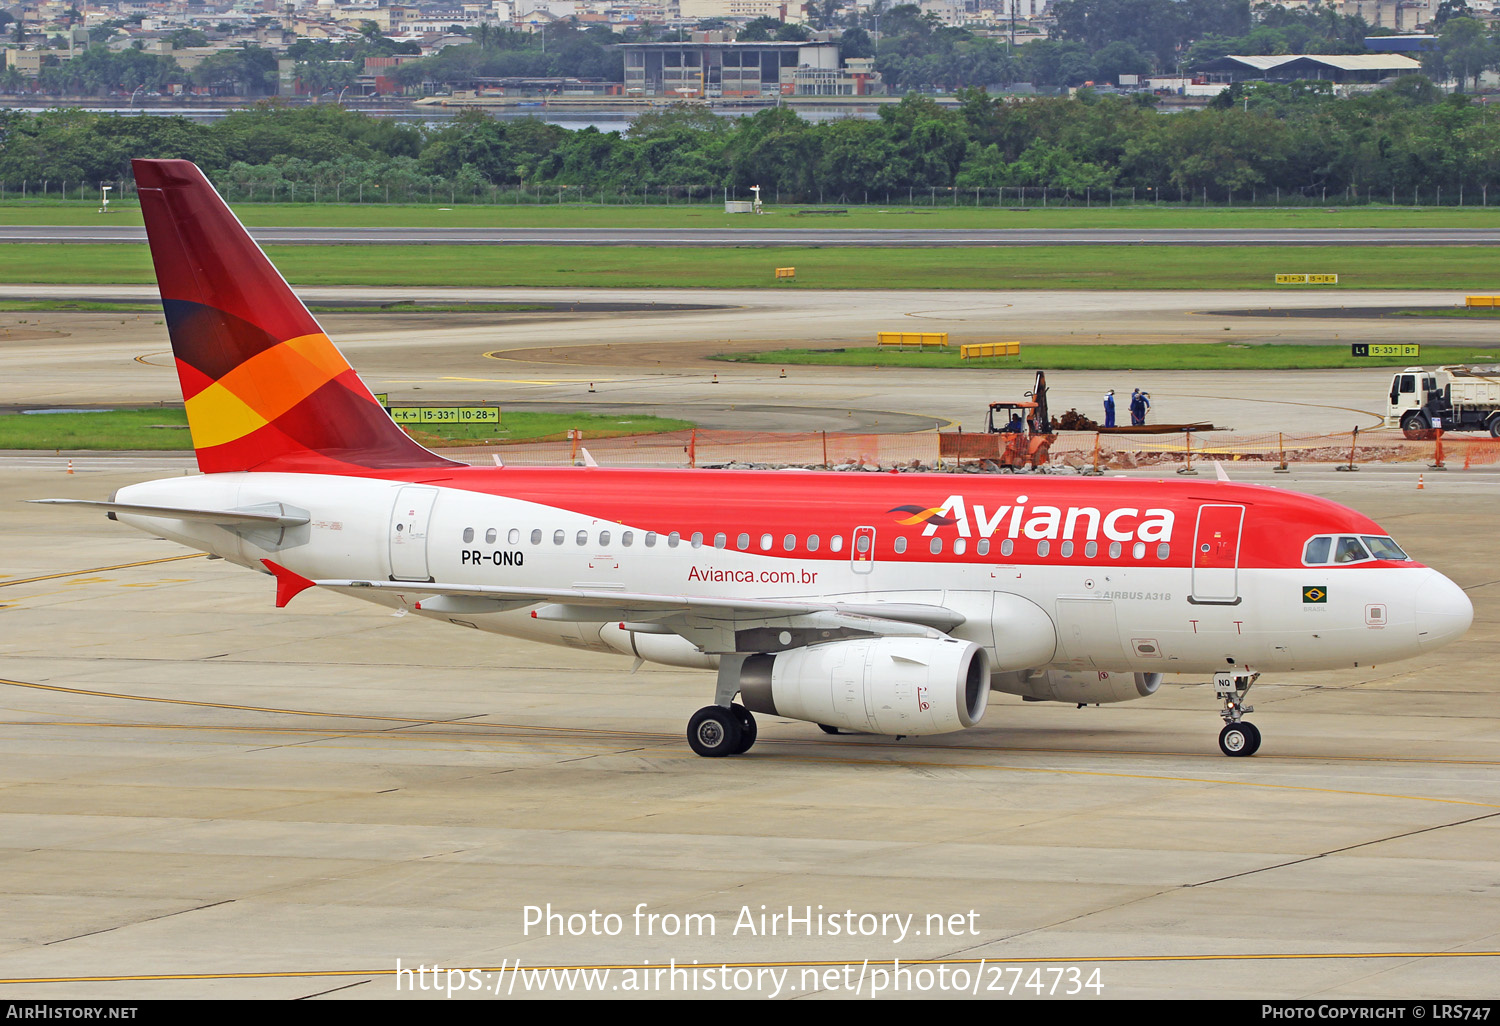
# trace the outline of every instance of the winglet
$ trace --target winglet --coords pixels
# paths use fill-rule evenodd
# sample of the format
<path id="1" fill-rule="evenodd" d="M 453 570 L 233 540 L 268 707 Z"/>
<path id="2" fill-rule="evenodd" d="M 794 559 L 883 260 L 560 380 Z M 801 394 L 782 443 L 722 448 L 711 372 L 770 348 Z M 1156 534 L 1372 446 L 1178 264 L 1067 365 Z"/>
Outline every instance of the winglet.
<path id="1" fill-rule="evenodd" d="M 277 580 L 276 608 L 283 608 L 297 595 L 307 589 L 315 586 L 315 582 L 296 573 L 268 559 L 262 559 L 262 563 Z"/>

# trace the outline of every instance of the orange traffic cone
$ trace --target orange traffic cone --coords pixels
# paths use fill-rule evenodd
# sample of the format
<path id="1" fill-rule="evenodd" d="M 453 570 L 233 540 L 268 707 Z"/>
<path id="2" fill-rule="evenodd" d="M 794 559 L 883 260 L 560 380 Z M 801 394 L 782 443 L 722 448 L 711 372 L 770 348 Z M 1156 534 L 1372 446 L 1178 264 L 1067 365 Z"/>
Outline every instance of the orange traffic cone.
<path id="1" fill-rule="evenodd" d="M 70 475 L 74 474 L 73 462 L 71 459 L 68 461 L 66 473 Z"/>
<path id="2" fill-rule="evenodd" d="M 1419 474 L 1419 478 L 1417 488 L 1419 490 L 1423 490 L 1425 487 L 1422 474 Z"/>

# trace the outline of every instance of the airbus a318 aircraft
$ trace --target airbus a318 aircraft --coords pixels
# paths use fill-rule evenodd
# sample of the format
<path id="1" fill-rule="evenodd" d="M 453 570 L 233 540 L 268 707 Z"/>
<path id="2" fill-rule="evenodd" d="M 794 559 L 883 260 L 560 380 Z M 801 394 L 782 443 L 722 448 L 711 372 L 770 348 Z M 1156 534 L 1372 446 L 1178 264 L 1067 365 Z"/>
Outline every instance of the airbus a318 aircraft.
<path id="1" fill-rule="evenodd" d="M 743 754 L 756 740 L 755 712 L 817 723 L 825 729 L 905 736 L 957 731 L 980 723 L 992 689 L 1036 700 L 1096 705 L 1150 697 L 1166 672 L 1213 676 L 1222 707 L 1221 751 L 1251 756 L 1261 743 L 1244 700 L 1258 674 L 1370 665 L 1424 654 L 1463 635 L 1473 618 L 1469 598 L 1451 580 L 1411 559 L 1373 520 L 1329 500 L 1238 483 L 1110 479 L 565 468 L 469 467 L 418 446 L 392 421 L 197 168 L 187 161 L 135 160 L 136 181 L 201 475 L 136 484 L 99 503 L 113 519 L 273 576 L 278 607 L 314 586 L 465 627 L 671 665 L 717 670 L 713 701 L 690 718 L 687 740 L 700 756 Z"/>

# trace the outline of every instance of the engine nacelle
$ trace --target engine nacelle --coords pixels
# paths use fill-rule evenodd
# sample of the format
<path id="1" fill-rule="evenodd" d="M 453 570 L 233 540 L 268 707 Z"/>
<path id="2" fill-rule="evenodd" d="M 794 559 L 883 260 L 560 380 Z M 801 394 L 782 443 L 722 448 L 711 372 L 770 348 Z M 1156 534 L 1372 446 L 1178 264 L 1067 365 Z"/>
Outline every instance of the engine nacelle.
<path id="1" fill-rule="evenodd" d="M 987 708 L 990 671 L 988 656 L 982 646 L 955 638 L 879 637 L 826 643 L 775 654 L 754 655 L 745 660 L 740 679 L 742 700 L 750 710 L 864 732 L 903 735 L 928 735 L 964 729 L 978 723 Z"/>
<path id="2" fill-rule="evenodd" d="M 1077 704 L 1102 704 L 1123 702 L 1149 696 L 1157 691 L 1162 675 L 1158 673 L 1131 673 L 1127 672 L 1047 670 L 1033 673 L 997 674 L 991 681 L 991 689 L 1018 695 L 1029 701 L 1053 701 Z"/>

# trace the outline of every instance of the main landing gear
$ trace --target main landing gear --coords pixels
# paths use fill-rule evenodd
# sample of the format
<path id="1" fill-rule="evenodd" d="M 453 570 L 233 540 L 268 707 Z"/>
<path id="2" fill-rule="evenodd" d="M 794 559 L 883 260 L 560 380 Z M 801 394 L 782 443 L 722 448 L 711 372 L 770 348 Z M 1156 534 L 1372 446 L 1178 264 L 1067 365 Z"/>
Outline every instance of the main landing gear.
<path id="1" fill-rule="evenodd" d="M 688 742 L 695 753 L 704 757 L 720 757 L 743 754 L 752 747 L 758 736 L 757 724 L 751 712 L 744 706 L 732 701 L 740 689 L 740 671 L 746 656 L 740 653 L 721 654 L 716 687 L 715 704 L 700 709 L 690 719 L 687 731 Z"/>
<path id="2" fill-rule="evenodd" d="M 728 707 L 715 705 L 702 708 L 690 719 L 687 732 L 688 741 L 695 754 L 706 757 L 719 757 L 742 754 L 752 747 L 758 736 L 757 724 L 750 711 L 736 702 Z"/>
<path id="3" fill-rule="evenodd" d="M 1221 712 L 1225 725 L 1219 736 L 1219 747 L 1226 756 L 1250 756 L 1255 754 L 1261 744 L 1261 734 L 1253 724 L 1242 720 L 1243 715 L 1254 711 L 1252 706 L 1246 705 L 1244 701 L 1246 695 L 1259 674 L 1248 674 L 1221 672 L 1215 674 L 1215 689 L 1223 704 Z"/>

